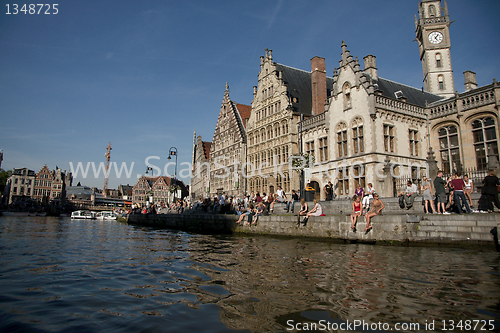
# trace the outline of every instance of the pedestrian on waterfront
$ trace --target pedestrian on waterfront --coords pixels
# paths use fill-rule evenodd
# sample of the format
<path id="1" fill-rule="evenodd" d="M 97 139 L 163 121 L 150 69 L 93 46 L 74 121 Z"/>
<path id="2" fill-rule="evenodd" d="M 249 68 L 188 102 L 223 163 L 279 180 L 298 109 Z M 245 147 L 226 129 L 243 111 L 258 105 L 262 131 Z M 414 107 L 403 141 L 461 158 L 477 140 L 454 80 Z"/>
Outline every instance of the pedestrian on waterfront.
<path id="1" fill-rule="evenodd" d="M 359 197 L 361 201 L 362 199 L 363 201 L 364 193 L 364 189 L 362 188 L 360 183 L 357 183 L 357 185 L 355 191 L 355 195 Z"/>
<path id="2" fill-rule="evenodd" d="M 492 213 L 494 210 L 493 204 L 500 210 L 499 193 L 498 185 L 500 185 L 499 179 L 495 174 L 494 170 L 490 169 L 487 176 L 482 181 L 483 185 L 482 194 L 487 195 L 488 207 L 488 212 Z"/>
<path id="3" fill-rule="evenodd" d="M 298 213 L 298 220 L 297 226 L 301 225 L 300 224 L 300 217 L 302 216 L 306 216 L 308 211 L 308 205 L 305 199 L 300 199 L 301 207 L 301 208 Z"/>
<path id="4" fill-rule="evenodd" d="M 405 191 L 404 198 L 405 205 L 408 210 L 412 208 L 415 199 L 418 194 L 418 188 L 416 184 L 415 184 L 411 182 L 413 181 L 409 180 L 407 182 L 407 186 Z"/>
<path id="5" fill-rule="evenodd" d="M 263 201 L 262 197 L 260 195 L 258 191 L 256 194 L 255 201 L 255 203 L 259 203 Z"/>
<path id="6" fill-rule="evenodd" d="M 291 204 L 291 210 L 293 214 L 294 210 L 294 206 L 295 202 L 299 200 L 299 197 L 295 190 L 292 190 L 292 193 L 290 201 L 287 202 L 286 208 L 285 208 L 287 213 L 289 212 L 290 206 Z"/>
<path id="7" fill-rule="evenodd" d="M 374 216 L 381 214 L 382 210 L 386 207 L 380 198 L 379 200 L 379 196 L 376 192 L 373 197 L 375 198 L 372 202 L 372 209 L 368 212 L 367 212 L 365 216 L 366 224 L 365 232 L 367 232 L 372 229 L 372 225 L 370 223 L 371 218 Z"/>
<path id="8" fill-rule="evenodd" d="M 331 201 L 333 198 L 333 186 L 330 180 L 325 186 L 324 189 L 324 191 L 326 195 L 326 201 Z"/>
<path id="9" fill-rule="evenodd" d="M 431 184 L 427 177 L 424 176 L 423 179 L 421 186 L 421 189 L 425 207 L 425 212 L 428 213 L 436 213 L 436 210 L 434 206 L 434 200 L 433 200 Z M 429 211 L 429 203 L 432 209 L 432 212 Z"/>
<path id="10" fill-rule="evenodd" d="M 362 215 L 362 205 L 360 196 L 354 195 L 352 199 L 352 208 L 353 212 L 350 217 L 351 217 L 351 228 L 355 233 L 357 218 Z"/>
<path id="11" fill-rule="evenodd" d="M 265 207 L 264 203 L 260 202 L 262 203 L 257 204 L 254 217 L 253 216 L 253 220 L 251 224 L 254 225 L 257 223 L 259 217 L 263 215 L 265 210 Z"/>
<path id="12" fill-rule="evenodd" d="M 364 209 L 363 213 L 366 213 L 369 209 L 371 200 L 373 199 L 373 196 L 375 192 L 375 189 L 371 186 L 373 186 L 372 183 L 368 183 L 368 185 L 367 189 L 364 193 L 364 196 L 362 200 L 363 209 Z"/>
<path id="13" fill-rule="evenodd" d="M 270 212 L 272 213 L 274 210 L 274 206 L 276 202 L 284 203 L 286 198 L 286 195 L 280 186 L 278 186 L 278 190 L 277 191 L 274 199 L 270 206 Z"/>
<path id="14" fill-rule="evenodd" d="M 463 177 L 465 185 L 464 192 L 464 193 L 469 201 L 469 205 L 472 210 L 473 206 L 474 208 L 472 200 L 471 195 L 473 192 L 474 187 L 473 182 L 468 176 L 466 173 Z"/>
<path id="15" fill-rule="evenodd" d="M 437 201 L 437 205 L 436 209 L 437 213 L 445 214 L 449 214 L 449 212 L 446 212 L 445 207 L 447 200 L 446 190 L 445 187 L 447 183 L 442 177 L 443 177 L 443 173 L 440 169 L 439 171 L 438 169 L 437 176 L 434 180 L 434 186 L 436 193 Z"/>
<path id="16" fill-rule="evenodd" d="M 324 213 L 322 211 L 322 207 L 316 198 L 313 201 L 314 205 L 313 209 L 310 210 L 306 215 L 306 216 L 302 222 L 305 227 L 310 216 L 320 216 Z"/>
<path id="17" fill-rule="evenodd" d="M 462 214 L 462 205 L 464 205 L 466 209 L 467 213 L 471 214 L 471 210 L 467 201 L 466 197 L 464 193 L 465 184 L 464 180 L 460 178 L 460 173 L 456 172 L 455 176 L 452 180 L 450 185 L 453 190 L 453 194 L 454 198 L 458 211 L 459 214 Z"/>
<path id="18" fill-rule="evenodd" d="M 244 212 L 243 211 L 239 218 L 236 222 L 238 224 L 242 222 L 244 218 L 249 216 L 253 212 L 254 208 L 253 204 L 249 204 L 247 208 L 246 208 Z"/>
<path id="19" fill-rule="evenodd" d="M 274 201 L 275 201 L 274 196 L 271 192 L 267 197 L 267 200 L 265 202 L 266 210 L 271 213 L 273 213 Z"/>

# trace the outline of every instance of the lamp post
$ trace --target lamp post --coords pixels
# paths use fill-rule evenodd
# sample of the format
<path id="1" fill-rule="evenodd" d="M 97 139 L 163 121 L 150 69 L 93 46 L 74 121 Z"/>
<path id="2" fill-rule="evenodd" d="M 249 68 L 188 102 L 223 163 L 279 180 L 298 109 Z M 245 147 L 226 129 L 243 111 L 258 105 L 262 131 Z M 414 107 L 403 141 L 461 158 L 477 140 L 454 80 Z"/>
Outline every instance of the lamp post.
<path id="1" fill-rule="evenodd" d="M 146 172 L 146 176 L 149 172 L 150 171 L 151 173 L 151 178 L 153 178 L 154 173 L 153 168 L 148 166 Z M 149 201 L 151 204 L 152 206 L 153 202 L 153 196 L 151 192 L 151 195 L 149 197 Z"/>
<path id="2" fill-rule="evenodd" d="M 169 154 L 168 158 L 169 160 L 173 157 L 171 156 L 175 156 L 175 174 L 174 172 L 175 185 L 177 185 L 177 152 L 178 152 L 176 147 L 171 147 L 169 150 Z M 176 190 L 174 190 L 173 202 L 175 202 L 176 198 Z M 173 185 L 171 179 L 171 186 Z"/>

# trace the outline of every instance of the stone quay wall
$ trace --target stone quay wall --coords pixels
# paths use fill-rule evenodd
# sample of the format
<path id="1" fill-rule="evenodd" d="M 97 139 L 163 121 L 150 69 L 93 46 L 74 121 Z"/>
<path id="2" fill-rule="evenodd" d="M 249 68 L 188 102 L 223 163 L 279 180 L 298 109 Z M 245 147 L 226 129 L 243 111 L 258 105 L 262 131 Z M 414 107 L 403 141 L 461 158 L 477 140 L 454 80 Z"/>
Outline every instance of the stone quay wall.
<path id="1" fill-rule="evenodd" d="M 382 214 L 371 219 L 373 230 L 364 233 L 366 225 L 364 216 L 358 218 L 356 233 L 351 230 L 350 211 L 350 201 L 321 202 L 327 216 L 311 217 L 306 226 L 297 226 L 297 215 L 285 214 L 282 207 L 276 205 L 274 214 L 260 217 L 256 225 L 235 224 L 239 216 L 190 212 L 182 214 L 162 214 L 150 215 L 134 214 L 129 216 L 128 223 L 132 224 L 181 230 L 199 233 L 218 234 L 228 233 L 254 235 L 265 235 L 320 238 L 325 240 L 355 243 L 387 244 L 436 245 L 453 245 L 490 246 L 493 250 L 498 241 L 491 232 L 500 225 L 500 214 L 457 214 L 445 215 L 423 214 L 422 205 L 416 199 L 414 208 L 408 210 L 401 210 L 395 201 L 385 200 L 386 208 Z"/>

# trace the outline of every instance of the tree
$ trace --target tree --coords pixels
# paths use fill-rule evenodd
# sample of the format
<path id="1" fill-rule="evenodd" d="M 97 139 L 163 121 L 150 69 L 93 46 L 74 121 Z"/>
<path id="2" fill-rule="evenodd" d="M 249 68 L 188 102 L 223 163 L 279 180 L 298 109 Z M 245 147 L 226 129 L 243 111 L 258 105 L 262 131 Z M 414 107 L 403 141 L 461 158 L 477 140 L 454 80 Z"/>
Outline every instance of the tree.
<path id="1" fill-rule="evenodd" d="M 0 186 L 5 186 L 8 179 L 12 174 L 12 170 L 6 171 L 4 169 L 0 169 Z"/>

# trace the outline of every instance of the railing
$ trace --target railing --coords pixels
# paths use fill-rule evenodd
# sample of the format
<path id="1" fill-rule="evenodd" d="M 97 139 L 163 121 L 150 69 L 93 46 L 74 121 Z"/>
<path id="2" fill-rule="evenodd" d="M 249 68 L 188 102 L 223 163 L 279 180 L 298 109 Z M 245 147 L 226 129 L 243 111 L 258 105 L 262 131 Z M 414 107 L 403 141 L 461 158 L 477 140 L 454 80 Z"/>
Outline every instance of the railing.
<path id="1" fill-rule="evenodd" d="M 430 117 L 431 119 L 445 116 L 451 114 L 457 113 L 457 104 L 456 100 L 454 100 L 447 103 L 442 104 L 438 106 L 430 108 Z"/>
<path id="2" fill-rule="evenodd" d="M 303 121 L 302 122 L 302 131 L 308 130 L 308 129 L 323 125 L 325 125 L 325 121 L 326 119 L 325 115 L 326 111 L 317 115 L 311 117 Z"/>
<path id="3" fill-rule="evenodd" d="M 462 110 L 466 110 L 474 108 L 495 102 L 495 95 L 493 90 L 485 92 L 484 92 L 471 96 L 462 99 Z"/>
<path id="4" fill-rule="evenodd" d="M 416 114 L 421 116 L 425 116 L 425 110 L 424 108 L 401 101 L 396 100 L 389 98 L 383 96 L 377 95 L 375 100 L 376 104 L 376 107 L 392 111 L 398 112 L 405 111 L 412 115 Z"/>

